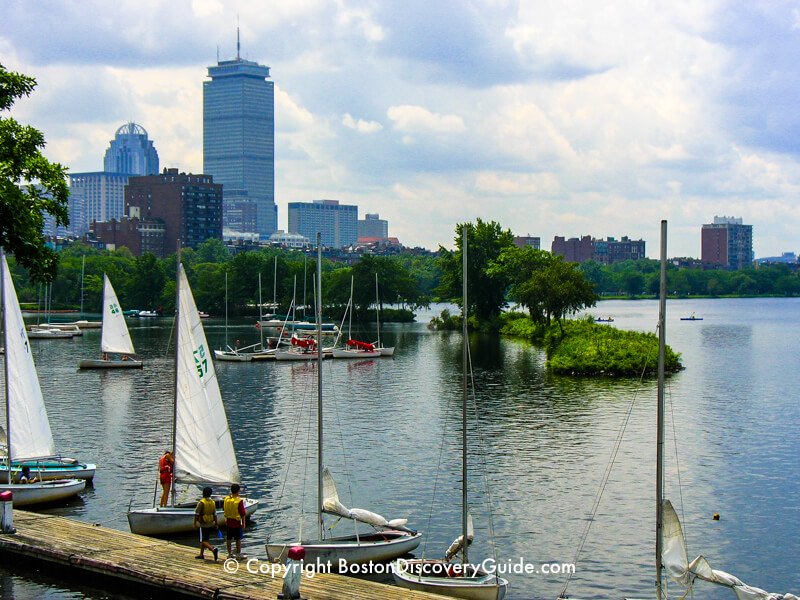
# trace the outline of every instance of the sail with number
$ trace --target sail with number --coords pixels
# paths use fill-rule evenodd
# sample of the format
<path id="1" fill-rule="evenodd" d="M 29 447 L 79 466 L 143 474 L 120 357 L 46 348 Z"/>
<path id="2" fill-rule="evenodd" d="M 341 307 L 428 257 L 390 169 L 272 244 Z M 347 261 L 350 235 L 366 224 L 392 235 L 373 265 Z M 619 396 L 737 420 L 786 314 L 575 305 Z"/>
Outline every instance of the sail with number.
<path id="1" fill-rule="evenodd" d="M 105 353 L 110 353 L 130 355 L 135 354 L 135 352 L 125 319 L 117 297 L 108 277 L 104 273 L 104 288 L 101 351 Z"/>
<path id="2" fill-rule="evenodd" d="M 9 439 L 8 456 L 15 460 L 41 458 L 55 455 L 55 446 L 39 382 L 18 300 L 5 255 L 2 255 L 2 271 L 4 296 L 2 304 L 5 308 L 6 352 L 8 387 L 7 405 L 9 425 Z"/>
<path id="3" fill-rule="evenodd" d="M 183 266 L 179 265 L 179 292 L 177 373 L 175 439 L 175 481 L 185 483 L 204 483 L 222 485 L 240 481 L 239 470 L 211 354 L 192 293 Z"/>

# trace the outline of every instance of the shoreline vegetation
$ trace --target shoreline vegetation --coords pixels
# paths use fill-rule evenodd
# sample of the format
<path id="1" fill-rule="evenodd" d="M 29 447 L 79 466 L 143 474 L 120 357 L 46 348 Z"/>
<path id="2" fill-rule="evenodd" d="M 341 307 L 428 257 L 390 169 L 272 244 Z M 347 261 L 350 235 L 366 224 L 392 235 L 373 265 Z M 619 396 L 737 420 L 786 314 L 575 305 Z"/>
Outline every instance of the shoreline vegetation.
<path id="1" fill-rule="evenodd" d="M 555 375 L 628 377 L 655 374 L 657 370 L 658 348 L 658 338 L 655 334 L 617 329 L 613 326 L 596 324 L 592 316 L 575 319 L 566 319 L 562 321 L 563 330 L 556 324 L 535 323 L 528 315 L 518 312 L 511 312 L 502 314 L 498 334 L 527 341 L 544 349 L 546 353 L 548 371 Z M 445 309 L 440 316 L 432 318 L 429 328 L 437 330 L 461 330 L 461 315 L 452 315 Z M 680 355 L 667 346 L 666 351 L 666 372 L 675 372 L 683 368 L 680 359 Z"/>

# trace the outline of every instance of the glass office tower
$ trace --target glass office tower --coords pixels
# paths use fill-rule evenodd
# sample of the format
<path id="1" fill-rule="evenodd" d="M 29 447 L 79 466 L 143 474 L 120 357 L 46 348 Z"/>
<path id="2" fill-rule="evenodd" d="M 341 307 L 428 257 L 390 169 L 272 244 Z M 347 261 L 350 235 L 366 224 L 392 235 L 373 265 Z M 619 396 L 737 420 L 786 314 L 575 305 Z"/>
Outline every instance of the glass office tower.
<path id="1" fill-rule="evenodd" d="M 255 229 L 264 240 L 277 229 L 277 207 L 275 203 L 274 184 L 274 83 L 268 79 L 270 75 L 269 67 L 240 58 L 237 53 L 237 59 L 218 62 L 217 66 L 208 67 L 208 76 L 212 79 L 203 83 L 203 128 L 204 173 L 213 176 L 214 182 L 223 184 L 224 212 L 223 219 L 224 227 L 239 229 L 246 223 L 253 222 L 241 219 L 243 204 L 254 204 L 256 208 Z"/>

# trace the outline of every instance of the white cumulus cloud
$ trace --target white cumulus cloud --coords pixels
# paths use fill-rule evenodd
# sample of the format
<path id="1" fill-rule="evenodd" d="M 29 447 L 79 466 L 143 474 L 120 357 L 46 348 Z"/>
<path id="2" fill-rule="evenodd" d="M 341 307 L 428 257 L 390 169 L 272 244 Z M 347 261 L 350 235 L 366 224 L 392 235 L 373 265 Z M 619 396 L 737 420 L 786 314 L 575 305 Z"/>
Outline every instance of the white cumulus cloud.
<path id="1" fill-rule="evenodd" d="M 419 133 L 431 132 L 436 133 L 460 133 L 466 131 L 466 127 L 462 118 L 456 115 L 443 115 L 432 112 L 422 106 L 404 105 L 390 107 L 387 111 L 387 115 L 394 123 L 395 129 L 402 132 Z"/>

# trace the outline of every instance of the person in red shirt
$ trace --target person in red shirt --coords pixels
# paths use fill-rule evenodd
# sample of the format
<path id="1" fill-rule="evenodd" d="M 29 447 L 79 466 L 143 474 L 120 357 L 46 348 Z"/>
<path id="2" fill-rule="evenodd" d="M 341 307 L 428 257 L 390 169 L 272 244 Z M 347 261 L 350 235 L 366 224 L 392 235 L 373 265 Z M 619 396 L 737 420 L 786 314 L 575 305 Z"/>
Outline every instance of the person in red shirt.
<path id="1" fill-rule="evenodd" d="M 160 507 L 167 507 L 168 498 L 173 478 L 174 459 L 172 453 L 168 450 L 159 458 L 159 478 L 162 488 L 162 495 L 160 501 Z"/>
<path id="2" fill-rule="evenodd" d="M 233 556 L 231 552 L 232 540 L 236 539 L 236 556 L 241 558 L 241 545 L 246 519 L 246 513 L 243 500 L 239 495 L 240 485 L 235 483 L 231 485 L 231 494 L 224 499 L 223 506 L 224 514 L 226 518 L 228 558 Z"/>

